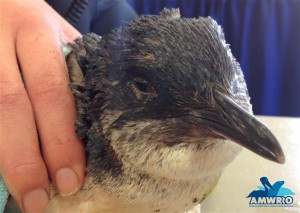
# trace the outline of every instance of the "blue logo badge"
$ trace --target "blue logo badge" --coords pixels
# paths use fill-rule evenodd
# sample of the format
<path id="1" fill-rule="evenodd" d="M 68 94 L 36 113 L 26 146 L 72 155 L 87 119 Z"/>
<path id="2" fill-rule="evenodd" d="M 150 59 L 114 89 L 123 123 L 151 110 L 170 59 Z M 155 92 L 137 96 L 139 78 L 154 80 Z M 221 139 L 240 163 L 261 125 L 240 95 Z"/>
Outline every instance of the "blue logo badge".
<path id="1" fill-rule="evenodd" d="M 249 203 L 249 207 L 293 207 L 294 197 L 295 193 L 291 190 L 289 188 L 283 187 L 284 183 L 286 182 L 282 181 L 284 180 L 275 182 L 272 186 L 267 177 L 261 177 L 260 180 L 262 186 L 258 186 L 258 190 L 254 190 L 245 198 L 250 198 Z"/>

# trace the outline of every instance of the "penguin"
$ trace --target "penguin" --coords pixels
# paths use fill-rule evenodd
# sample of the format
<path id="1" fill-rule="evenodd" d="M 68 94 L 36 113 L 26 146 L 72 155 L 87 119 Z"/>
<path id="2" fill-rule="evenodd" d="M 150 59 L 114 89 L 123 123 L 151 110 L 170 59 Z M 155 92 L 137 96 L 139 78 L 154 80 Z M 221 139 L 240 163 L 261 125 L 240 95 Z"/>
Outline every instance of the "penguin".
<path id="1" fill-rule="evenodd" d="M 66 57 L 70 78 L 70 84 L 76 101 L 78 118 L 76 122 L 77 134 L 85 143 L 87 158 L 86 178 L 82 190 L 73 196 L 63 197 L 53 190 L 46 212 L 142 212 L 146 213 L 163 212 L 185 212 L 202 202 L 215 186 L 225 167 L 234 160 L 243 147 L 265 158 L 278 163 L 285 163 L 284 154 L 277 140 L 267 127 L 257 120 L 253 115 L 246 83 L 240 66 L 232 54 L 221 27 L 211 17 L 181 18 L 179 9 L 164 9 L 160 15 L 145 15 L 136 20 L 124 25 L 101 37 L 94 34 L 87 34 L 68 46 L 70 52 Z"/>

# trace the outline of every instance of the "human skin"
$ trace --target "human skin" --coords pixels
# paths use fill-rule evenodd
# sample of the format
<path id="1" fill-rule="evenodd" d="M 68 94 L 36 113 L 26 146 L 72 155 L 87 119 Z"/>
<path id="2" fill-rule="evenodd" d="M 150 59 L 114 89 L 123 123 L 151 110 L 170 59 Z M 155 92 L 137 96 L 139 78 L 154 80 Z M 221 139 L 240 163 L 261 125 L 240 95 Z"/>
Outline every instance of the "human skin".
<path id="1" fill-rule="evenodd" d="M 50 197 L 49 176 L 60 194 L 67 196 L 80 190 L 84 177 L 85 159 L 83 144 L 76 136 L 74 124 L 76 117 L 75 103 L 70 89 L 68 85 L 68 74 L 61 46 L 81 35 L 42 0 L 0 0 L 0 115 L 0 173 L 10 193 L 24 212 L 41 212 L 46 206 Z"/>

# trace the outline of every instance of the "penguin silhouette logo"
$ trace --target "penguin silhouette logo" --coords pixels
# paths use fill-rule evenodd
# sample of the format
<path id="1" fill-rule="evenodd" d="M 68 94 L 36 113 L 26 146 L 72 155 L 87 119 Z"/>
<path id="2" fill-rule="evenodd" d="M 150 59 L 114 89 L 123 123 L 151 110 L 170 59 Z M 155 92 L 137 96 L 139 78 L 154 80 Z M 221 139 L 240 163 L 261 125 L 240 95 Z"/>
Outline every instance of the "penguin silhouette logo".
<path id="1" fill-rule="evenodd" d="M 261 177 L 260 180 L 262 186 L 257 186 L 258 190 L 254 190 L 251 192 L 249 194 L 246 198 L 250 198 L 249 202 L 249 206 L 252 207 L 293 207 L 294 197 L 292 197 L 296 194 L 290 189 L 282 186 L 286 183 L 282 180 L 276 182 L 273 184 L 271 184 L 267 177 Z"/>

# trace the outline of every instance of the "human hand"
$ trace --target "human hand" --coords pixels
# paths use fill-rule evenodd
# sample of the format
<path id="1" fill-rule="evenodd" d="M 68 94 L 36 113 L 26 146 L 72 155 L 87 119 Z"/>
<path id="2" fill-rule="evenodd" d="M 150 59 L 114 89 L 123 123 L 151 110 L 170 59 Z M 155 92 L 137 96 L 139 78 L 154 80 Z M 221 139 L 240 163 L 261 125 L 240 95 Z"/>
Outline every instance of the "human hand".
<path id="1" fill-rule="evenodd" d="M 49 6 L 43 0 L 0 0 L 0 114 L 0 173 L 9 191 L 24 212 L 41 212 L 47 205 L 50 193 L 48 174 L 60 194 L 69 195 L 78 191 L 81 187 L 84 177 L 85 157 L 82 143 L 76 136 L 74 124 L 76 114 L 74 100 L 68 84 L 68 72 L 61 49 L 62 44 L 73 40 L 80 35 L 77 31 L 64 20 Z"/>

